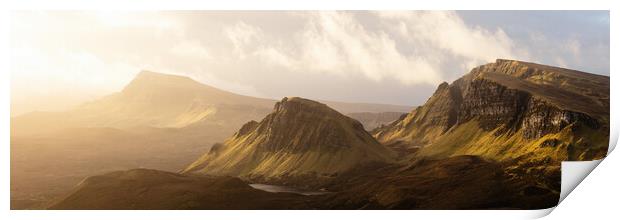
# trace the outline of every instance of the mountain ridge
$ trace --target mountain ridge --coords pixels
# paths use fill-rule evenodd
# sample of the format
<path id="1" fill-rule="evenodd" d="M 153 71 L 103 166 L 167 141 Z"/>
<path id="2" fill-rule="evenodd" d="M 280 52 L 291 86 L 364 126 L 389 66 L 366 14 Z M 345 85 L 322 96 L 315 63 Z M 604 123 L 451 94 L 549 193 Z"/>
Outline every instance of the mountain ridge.
<path id="1" fill-rule="evenodd" d="M 561 175 L 561 162 L 601 159 L 606 156 L 609 137 L 609 103 L 609 77 L 524 62 L 498 59 L 495 63 L 486 64 L 475 68 L 469 73 L 449 84 L 445 82 L 439 85 L 427 102 L 393 123 L 378 128 L 372 131 L 374 137 L 382 143 L 399 151 L 413 161 L 422 158 L 447 158 L 462 155 L 473 155 L 507 164 L 506 172 L 515 177 L 527 180 L 531 184 L 558 193 Z"/>
<path id="2" fill-rule="evenodd" d="M 477 67 L 451 84 L 442 83 L 424 105 L 415 109 L 405 117 L 389 125 L 373 130 L 374 136 L 384 143 L 402 141 L 421 146 L 430 144 L 442 136 L 471 121 L 476 121 L 479 128 L 486 132 L 492 132 L 497 135 L 505 134 L 509 136 L 517 132 L 521 132 L 525 142 L 558 133 L 568 128 L 584 127 L 584 129 L 608 129 L 608 104 L 597 104 L 597 100 L 601 102 L 608 99 L 609 78 L 575 71 L 559 72 L 563 69 L 525 62 L 499 59 L 495 62 Z M 576 96 L 573 91 L 590 91 Z M 563 80 L 563 83 L 549 83 L 555 80 Z M 593 110 L 582 110 L 589 105 Z M 542 89 L 532 89 L 533 84 Z M 580 75 L 584 75 L 586 80 L 581 80 Z M 553 160 L 566 159 L 561 156 Z M 541 91 L 551 91 L 544 95 Z M 567 100 L 574 103 L 564 104 Z M 585 86 L 586 88 L 577 87 L 576 85 Z M 544 89 L 550 87 L 554 89 Z"/>

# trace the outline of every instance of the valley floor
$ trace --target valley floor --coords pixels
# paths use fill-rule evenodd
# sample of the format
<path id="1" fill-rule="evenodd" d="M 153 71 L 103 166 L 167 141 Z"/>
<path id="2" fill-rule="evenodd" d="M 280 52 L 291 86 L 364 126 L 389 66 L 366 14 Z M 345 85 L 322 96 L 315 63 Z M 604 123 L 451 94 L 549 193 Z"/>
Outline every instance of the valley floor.
<path id="1" fill-rule="evenodd" d="M 246 181 L 233 177 L 186 175 L 155 170 L 139 169 L 114 172 L 89 178 L 79 185 L 76 190 L 49 208 L 54 209 L 541 209 L 556 206 L 559 197 L 557 193 L 510 177 L 500 164 L 487 161 L 475 156 L 458 156 L 440 160 L 420 160 L 408 166 L 382 165 L 366 166 L 327 180 L 318 181 L 310 179 L 305 179 L 306 187 L 314 187 L 331 193 L 305 194 L 291 188 L 269 192 L 269 186 L 253 187 Z M 303 187 L 301 178 L 297 184 L 289 179 L 289 184 Z"/>

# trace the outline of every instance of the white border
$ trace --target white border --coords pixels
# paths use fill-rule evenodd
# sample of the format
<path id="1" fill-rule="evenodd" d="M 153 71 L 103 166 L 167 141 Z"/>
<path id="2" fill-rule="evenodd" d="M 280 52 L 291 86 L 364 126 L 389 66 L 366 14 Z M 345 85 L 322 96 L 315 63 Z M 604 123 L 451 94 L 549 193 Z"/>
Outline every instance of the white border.
<path id="1" fill-rule="evenodd" d="M 212 1 L 204 0 L 179 0 L 175 1 L 157 0 L 127 0 L 122 2 L 69 0 L 57 0 L 52 2 L 44 0 L 22 0 L 9 3 L 11 10 L 27 9 L 26 10 L 50 9 L 73 10 L 610 10 L 613 0 L 590 0 L 586 2 L 578 0 L 549 0 L 545 1 L 529 0 L 523 0 L 508 2 L 477 0 L 460 1 L 456 0 L 412 1 L 400 0 L 383 0 L 379 1 L 367 0 L 342 0 L 338 1 L 326 0 L 301 1 L 279 0 L 263 0 L 259 1 L 245 0 Z"/>
<path id="2" fill-rule="evenodd" d="M 549 213 L 553 209 L 530 211 L 9 211 L 9 174 L 10 168 L 9 157 L 9 115 L 10 79 L 8 66 L 10 58 L 8 52 L 8 27 L 9 21 L 8 10 L 174 10 L 288 10 L 403 10 L 407 9 L 432 10 L 478 10 L 482 9 L 489 10 L 611 10 L 611 24 L 617 24 L 618 17 L 615 13 L 616 6 L 609 0 L 590 0 L 586 1 L 572 0 L 558 0 L 538 1 L 534 0 L 504 1 L 493 1 L 471 0 L 466 1 L 452 0 L 413 1 L 383 0 L 379 1 L 367 0 L 343 0 L 339 1 L 327 0 L 302 1 L 286 0 L 268 0 L 184 1 L 149 0 L 121 1 L 91 1 L 69 0 L 50 1 L 42 0 L 22 0 L 0 4 L 0 17 L 1 31 L 0 61 L 2 68 L 0 88 L 1 94 L 0 110 L 4 116 L 0 118 L 0 141 L 2 148 L 2 169 L 3 175 L 1 201 L 3 212 L 2 216 L 17 219 L 86 219 L 134 218 L 165 219 L 248 219 L 252 218 L 287 219 L 347 218 L 366 219 L 397 219 L 413 217 L 440 219 L 446 218 L 453 219 L 474 218 L 478 219 L 517 218 L 527 218 L 540 217 Z M 612 115 L 612 150 L 617 141 L 619 120 Z M 614 62 L 617 46 L 612 40 L 611 59 L 611 73 L 617 68 Z M 612 78 L 612 97 L 616 97 L 618 92 L 614 87 L 619 85 L 617 79 Z M 611 39 L 617 36 L 617 29 L 612 26 Z M 617 102 L 611 99 L 612 109 L 617 109 Z"/>

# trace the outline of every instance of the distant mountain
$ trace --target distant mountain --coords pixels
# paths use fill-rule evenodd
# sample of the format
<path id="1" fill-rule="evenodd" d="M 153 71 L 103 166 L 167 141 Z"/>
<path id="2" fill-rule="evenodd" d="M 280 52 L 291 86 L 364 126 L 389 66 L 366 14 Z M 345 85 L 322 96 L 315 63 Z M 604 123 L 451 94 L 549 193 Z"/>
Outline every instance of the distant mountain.
<path id="1" fill-rule="evenodd" d="M 131 128 L 139 127 L 178 128 L 190 126 L 217 126 L 232 133 L 237 127 L 250 120 L 257 120 L 268 114 L 275 100 L 239 95 L 202 84 L 188 77 L 164 74 L 146 71 L 142 71 L 120 92 L 105 97 L 82 105 L 72 110 L 65 112 L 34 112 L 12 118 L 11 130 L 13 135 L 26 135 L 74 127 L 96 127 Z M 356 112 L 380 112 L 408 109 L 411 107 L 394 105 L 338 102 L 328 101 L 330 106 L 345 113 Z"/>
<path id="2" fill-rule="evenodd" d="M 403 112 L 381 112 L 377 113 L 369 112 L 356 112 L 358 113 L 353 113 L 345 114 L 348 116 L 361 122 L 366 130 L 370 131 L 380 126 L 389 124 L 393 122 L 401 117 L 407 114 Z"/>
<path id="3" fill-rule="evenodd" d="M 263 99 L 239 95 L 221 90 L 199 83 L 186 77 L 142 71 L 122 91 L 82 105 L 77 108 L 67 112 L 47 113 L 43 112 L 28 114 L 13 118 L 12 131 L 18 135 L 32 133 L 32 127 L 55 129 L 71 127 L 109 127 L 126 129 L 140 127 L 179 128 L 192 125 L 209 126 L 216 126 L 233 131 L 235 127 L 240 125 L 247 121 L 260 118 L 267 114 L 273 104 L 273 100 Z"/>
<path id="4" fill-rule="evenodd" d="M 240 120 L 244 121 L 256 117 L 261 118 L 272 106 L 272 100 L 239 95 L 221 90 L 207 85 L 202 84 L 187 77 L 173 75 L 169 75 L 143 71 L 119 93 L 111 95 L 100 100 L 83 105 L 77 111 L 86 113 L 96 112 L 102 116 L 91 122 L 90 126 L 104 126 L 117 127 L 140 126 L 165 127 L 183 127 L 197 123 L 223 124 L 230 123 Z"/>
<path id="5" fill-rule="evenodd" d="M 321 103 L 301 98 L 284 98 L 275 105 L 273 112 L 268 115 L 260 122 L 252 121 L 242 126 L 240 130 L 222 144 L 212 147 L 211 151 L 190 165 L 184 172 L 214 175 L 225 175 L 240 176 L 250 178 L 275 179 L 287 177 L 304 176 L 328 177 L 348 170 L 362 164 L 374 162 L 385 163 L 392 162 L 394 154 L 375 140 L 371 135 L 366 132 L 358 121 L 345 116 Z"/>

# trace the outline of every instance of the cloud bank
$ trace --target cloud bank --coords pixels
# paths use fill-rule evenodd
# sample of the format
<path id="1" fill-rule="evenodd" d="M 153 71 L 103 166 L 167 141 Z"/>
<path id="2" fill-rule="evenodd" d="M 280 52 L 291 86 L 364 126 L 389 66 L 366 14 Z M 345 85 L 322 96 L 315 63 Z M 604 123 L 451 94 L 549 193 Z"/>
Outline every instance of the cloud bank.
<path id="1" fill-rule="evenodd" d="M 407 85 L 424 84 L 436 85 L 447 78 L 441 66 L 455 64 L 442 62 L 447 57 L 457 57 L 460 61 L 458 65 L 471 67 L 500 58 L 527 58 L 527 54 L 517 50 L 511 39 L 501 30 L 486 30 L 482 28 L 468 26 L 453 12 L 434 11 L 432 12 L 379 12 L 366 15 L 380 23 L 380 27 L 366 27 L 354 14 L 346 12 L 320 12 L 300 13 L 295 15 L 304 18 L 303 28 L 281 36 L 269 36 L 258 26 L 253 26 L 240 22 L 225 30 L 226 35 L 232 43 L 235 53 L 243 60 L 249 55 L 270 65 L 277 65 L 287 69 L 288 73 L 294 73 L 299 71 L 355 77 L 362 76 L 375 81 L 380 81 L 390 78 Z"/>
<path id="2" fill-rule="evenodd" d="M 426 11 L 358 11 L 228 12 L 211 11 L 201 12 L 14 12 L 11 29 L 12 99 L 17 102 L 51 94 L 105 94 L 120 90 L 141 69 L 189 76 L 210 85 L 246 95 L 274 98 L 293 95 L 317 99 L 414 105 L 422 103 L 440 82 L 454 80 L 474 67 L 501 58 L 525 60 L 572 68 L 600 70 L 607 75 L 609 71 L 609 37 L 595 37 L 597 32 L 608 33 L 608 18 L 606 25 L 575 22 L 575 18 L 604 17 L 610 15 L 603 13 L 581 14 L 577 12 L 559 14 L 540 12 L 545 17 L 537 18 L 538 12 L 480 12 Z M 586 29 L 591 35 L 579 35 Z M 549 27 L 562 27 L 558 32 Z M 595 23 L 606 19 L 590 19 Z M 46 110 L 33 108 L 23 110 Z"/>

